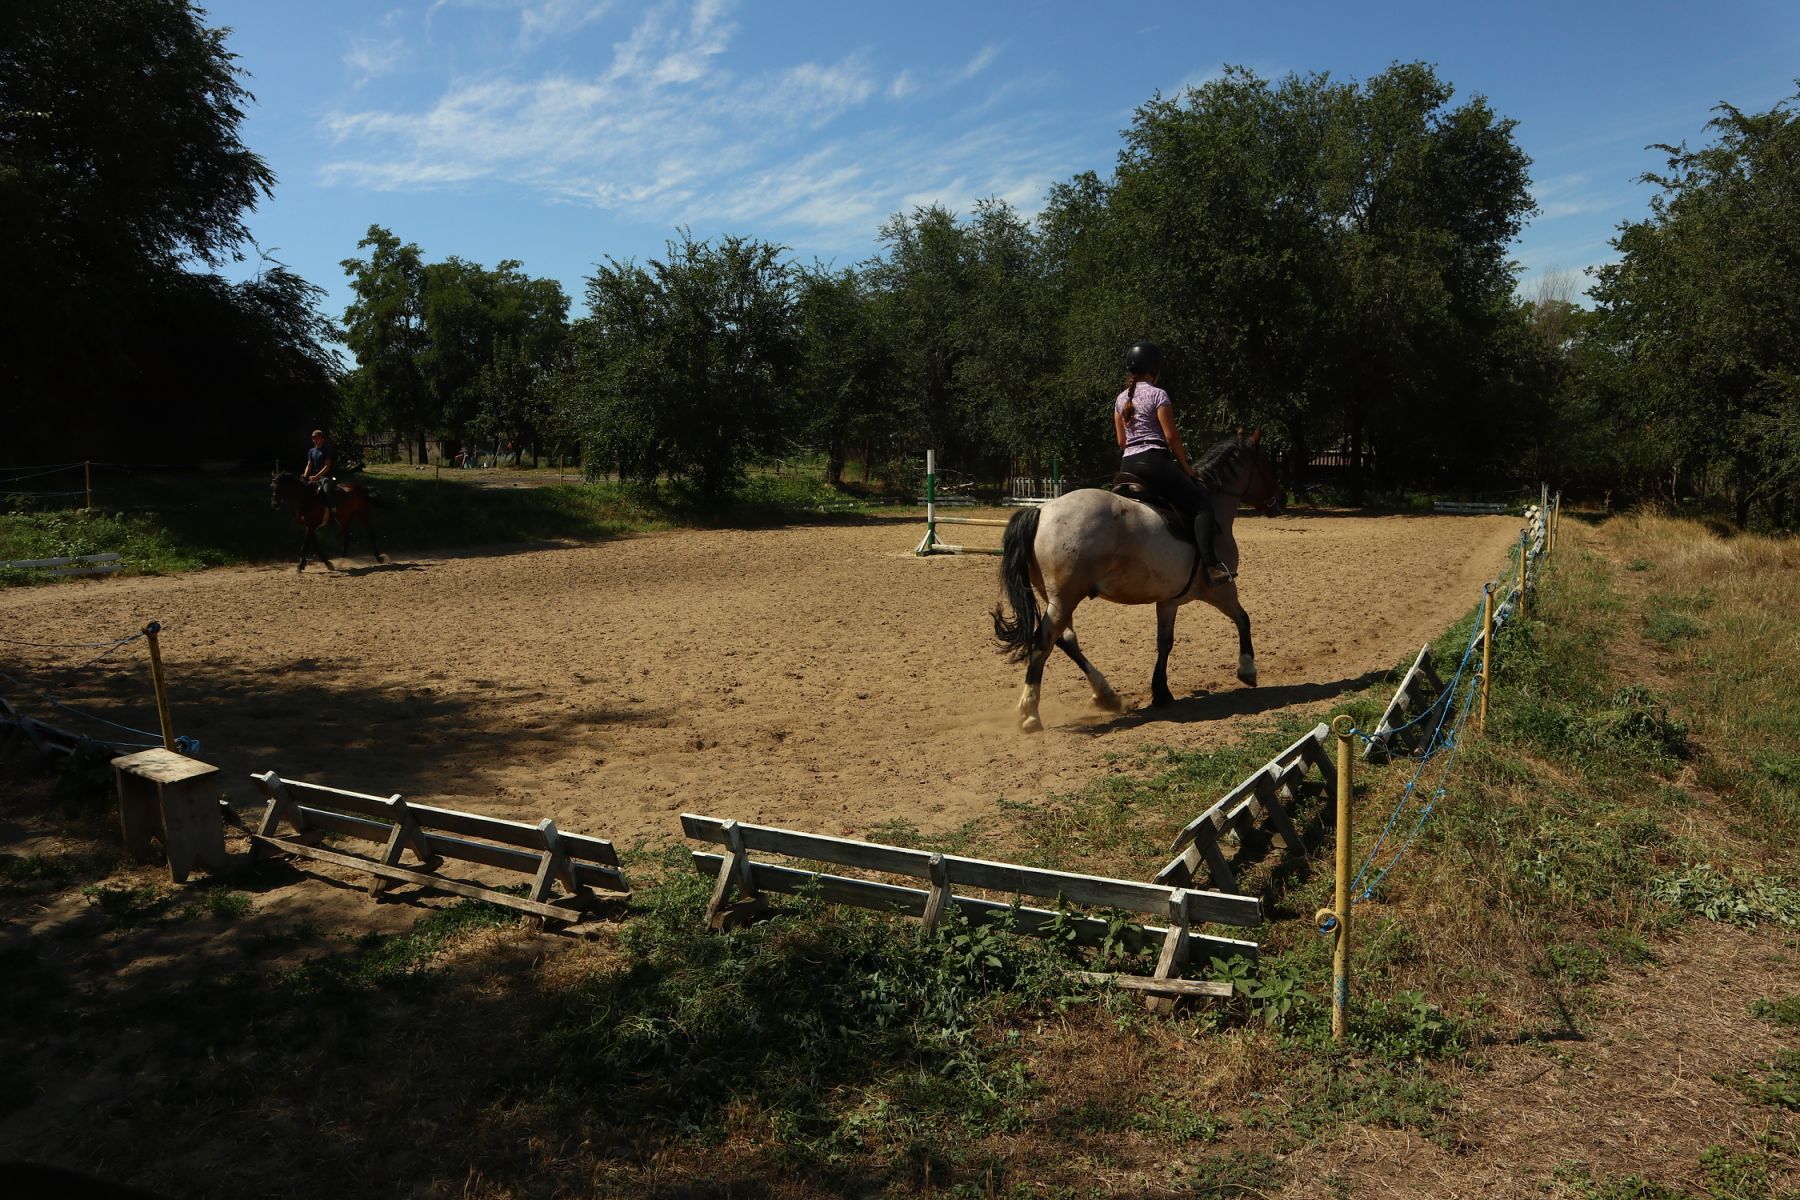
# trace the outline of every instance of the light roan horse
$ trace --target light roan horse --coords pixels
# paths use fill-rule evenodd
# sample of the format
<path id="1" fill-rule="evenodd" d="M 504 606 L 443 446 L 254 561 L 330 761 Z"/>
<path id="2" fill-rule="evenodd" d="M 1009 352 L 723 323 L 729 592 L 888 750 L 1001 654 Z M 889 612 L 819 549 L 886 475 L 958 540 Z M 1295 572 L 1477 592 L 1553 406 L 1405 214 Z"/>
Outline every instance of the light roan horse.
<path id="1" fill-rule="evenodd" d="M 321 526 L 335 521 L 342 533 L 342 554 L 348 555 L 350 521 L 360 518 L 367 532 L 377 562 L 386 561 L 380 550 L 372 518 L 374 491 L 360 483 L 334 482 L 335 508 L 328 508 L 315 486 L 288 472 L 278 472 L 271 477 L 271 507 L 278 510 L 284 502 L 292 505 L 305 532 L 297 569 L 303 571 L 310 550 L 328 569 L 333 569 L 317 540 L 317 531 Z"/>
<path id="2" fill-rule="evenodd" d="M 1080 649 L 1072 623 L 1075 608 L 1083 599 L 1098 598 L 1124 604 L 1157 605 L 1157 658 L 1152 680 L 1152 704 L 1162 706 L 1174 702 L 1165 677 L 1178 608 L 1193 599 L 1212 604 L 1235 623 L 1239 637 L 1239 680 L 1254 687 L 1256 672 L 1249 617 L 1239 602 L 1235 580 L 1216 584 L 1197 569 L 1197 550 L 1171 534 L 1161 514 L 1148 505 L 1098 489 L 1082 489 L 1012 516 L 1003 538 L 1001 584 L 1010 619 L 1000 603 L 993 611 L 994 633 L 1011 660 L 1027 662 L 1026 681 L 1017 706 L 1023 732 L 1041 731 L 1038 707 L 1042 675 L 1052 648 L 1061 648 L 1085 673 L 1096 705 L 1115 712 L 1122 708 L 1118 695 Z M 1272 513 L 1283 509 L 1285 498 L 1258 432 L 1229 438 L 1206 452 L 1195 468 L 1211 497 L 1218 526 L 1217 557 L 1236 574 L 1240 555 L 1231 529 L 1240 500 Z"/>

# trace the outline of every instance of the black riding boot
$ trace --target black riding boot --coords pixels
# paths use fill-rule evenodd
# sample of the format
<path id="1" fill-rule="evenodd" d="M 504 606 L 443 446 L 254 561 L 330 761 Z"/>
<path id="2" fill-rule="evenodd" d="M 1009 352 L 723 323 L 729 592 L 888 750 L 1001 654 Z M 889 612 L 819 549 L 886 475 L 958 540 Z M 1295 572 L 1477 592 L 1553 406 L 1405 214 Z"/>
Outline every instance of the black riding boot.
<path id="1" fill-rule="evenodd" d="M 1210 583 L 1224 583 L 1234 578 L 1233 573 L 1218 560 L 1216 547 L 1217 541 L 1217 526 L 1212 510 L 1208 506 L 1196 516 L 1194 522 L 1196 545 L 1199 555 L 1201 571 Z"/>

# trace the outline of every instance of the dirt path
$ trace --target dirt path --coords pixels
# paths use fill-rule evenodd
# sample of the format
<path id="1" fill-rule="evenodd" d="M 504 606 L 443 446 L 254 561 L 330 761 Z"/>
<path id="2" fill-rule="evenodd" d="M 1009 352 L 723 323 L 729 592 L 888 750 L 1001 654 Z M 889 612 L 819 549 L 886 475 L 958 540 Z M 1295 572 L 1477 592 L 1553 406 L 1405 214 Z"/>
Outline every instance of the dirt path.
<path id="1" fill-rule="evenodd" d="M 1126 698 L 1126 714 L 1094 712 L 1079 673 L 1059 656 L 1046 674 L 1043 736 L 1017 734 L 1011 710 L 1022 672 L 993 652 L 987 612 L 996 594 L 994 558 L 913 558 L 919 525 L 902 519 L 757 531 L 688 531 L 570 547 L 508 548 L 340 570 L 231 569 L 173 578 L 115 579 L 0 593 L 0 617 L 12 639 L 86 640 L 161 620 L 178 730 L 203 740 L 201 757 L 224 766 L 234 796 L 249 800 L 252 768 L 534 820 L 630 841 L 678 837 L 674 814 L 689 809 L 834 833 L 862 832 L 893 818 L 941 829 L 989 811 L 999 796 L 1022 801 L 1081 784 L 1141 744 L 1215 745 L 1289 707 L 1309 708 L 1386 670 L 1472 605 L 1481 581 L 1496 571 L 1517 528 L 1512 518 L 1308 516 L 1241 521 L 1242 597 L 1254 620 L 1262 687 L 1237 685 L 1234 630 L 1211 608 L 1184 609 L 1170 672 L 1178 703 L 1167 711 L 1145 709 L 1154 650 L 1154 611 L 1095 602 L 1077 614 L 1084 648 Z M 82 653 L 7 648 L 31 680 L 135 725 L 154 727 L 141 648 L 133 646 L 89 671 L 59 670 Z"/>

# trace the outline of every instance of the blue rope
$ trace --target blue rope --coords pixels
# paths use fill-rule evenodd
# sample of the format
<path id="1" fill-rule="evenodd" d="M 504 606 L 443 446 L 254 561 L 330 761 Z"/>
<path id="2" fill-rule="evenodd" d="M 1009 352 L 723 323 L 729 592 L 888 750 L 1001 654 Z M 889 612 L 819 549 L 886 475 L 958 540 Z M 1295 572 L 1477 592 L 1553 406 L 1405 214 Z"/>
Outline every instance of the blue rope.
<path id="1" fill-rule="evenodd" d="M 1393 831 L 1396 824 L 1411 802 L 1420 776 L 1442 747 L 1442 713 L 1438 723 L 1432 730 L 1426 742 L 1412 776 L 1404 786 L 1401 796 L 1390 815 L 1375 843 L 1366 856 L 1351 884 L 1351 893 L 1355 892 Z M 1464 660 L 1444 694 L 1454 697 L 1470 656 L 1466 651 Z"/>
<path id="2" fill-rule="evenodd" d="M 1484 682 L 1479 677 L 1471 678 L 1459 712 L 1456 708 L 1456 697 L 1480 636 L 1479 625 L 1473 631 L 1454 678 L 1439 697 L 1420 714 L 1421 718 L 1448 697 L 1449 701 L 1426 742 L 1411 778 L 1405 783 L 1402 794 L 1376 842 L 1359 869 L 1350 888 L 1353 901 L 1370 899 L 1387 875 L 1410 850 L 1439 801 L 1447 795 L 1447 782 L 1462 743 L 1462 732 L 1475 706 L 1476 689 Z M 1436 785 L 1420 808 L 1405 838 L 1365 886 L 1362 882 L 1379 855 L 1398 820 L 1419 791 L 1419 781 L 1430 761 L 1447 751 Z M 1542 550 L 1534 550 L 1529 541 L 1524 539 L 1516 546 L 1517 556 L 1509 553 L 1509 566 L 1489 587 L 1511 585 L 1494 614 L 1493 629 L 1495 635 L 1512 615 L 1523 583 L 1523 572 L 1527 556 L 1542 558 Z M 1457 713 L 1448 733 L 1444 731 L 1443 718 L 1453 711 Z"/>
<path id="3" fill-rule="evenodd" d="M 1448 749 L 1438 784 L 1431 792 L 1428 800 L 1421 808 L 1403 843 L 1396 849 L 1389 860 L 1361 890 L 1360 900 L 1370 899 L 1385 877 L 1404 856 L 1414 843 L 1436 805 L 1447 793 L 1445 782 L 1449 777 L 1462 742 L 1461 735 L 1463 727 L 1474 708 L 1473 699 L 1476 682 L 1471 680 L 1468 700 L 1465 704 L 1452 731 L 1445 737 L 1439 749 Z M 1362 876 L 1361 871 L 1351 888 L 1353 903 Z M 1411 795 L 1416 785 L 1417 772 L 1414 780 L 1407 783 L 1407 796 Z"/>

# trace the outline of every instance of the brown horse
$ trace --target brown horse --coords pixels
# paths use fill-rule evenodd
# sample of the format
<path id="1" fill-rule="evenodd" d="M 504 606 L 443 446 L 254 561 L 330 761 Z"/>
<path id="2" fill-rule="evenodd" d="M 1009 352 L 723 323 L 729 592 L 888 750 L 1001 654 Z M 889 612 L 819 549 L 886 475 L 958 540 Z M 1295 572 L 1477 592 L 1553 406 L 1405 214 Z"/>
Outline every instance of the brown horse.
<path id="1" fill-rule="evenodd" d="M 350 522 L 360 517 L 367 531 L 377 562 L 384 562 L 372 518 L 373 491 L 362 484 L 341 482 L 334 484 L 335 507 L 328 507 L 315 486 L 290 473 L 280 472 L 271 477 L 271 507 L 278 510 L 284 502 L 293 505 L 299 521 L 305 531 L 297 570 L 305 570 L 309 549 L 329 569 L 334 569 L 319 544 L 316 535 L 319 527 L 333 521 L 338 525 L 342 538 L 342 554 L 348 555 Z"/>

